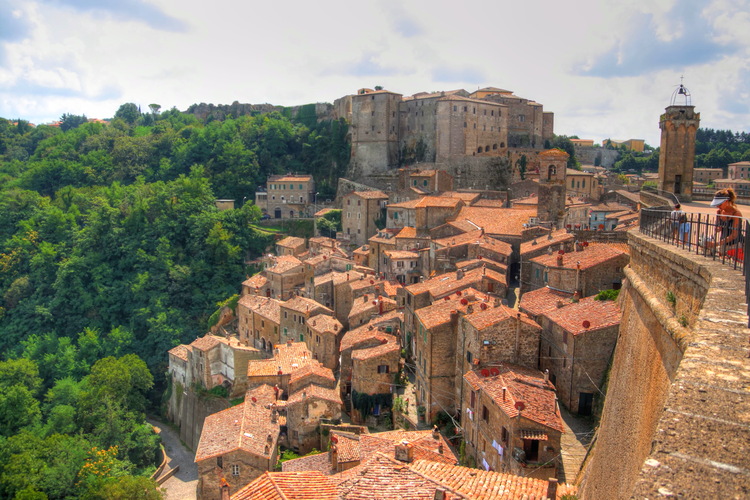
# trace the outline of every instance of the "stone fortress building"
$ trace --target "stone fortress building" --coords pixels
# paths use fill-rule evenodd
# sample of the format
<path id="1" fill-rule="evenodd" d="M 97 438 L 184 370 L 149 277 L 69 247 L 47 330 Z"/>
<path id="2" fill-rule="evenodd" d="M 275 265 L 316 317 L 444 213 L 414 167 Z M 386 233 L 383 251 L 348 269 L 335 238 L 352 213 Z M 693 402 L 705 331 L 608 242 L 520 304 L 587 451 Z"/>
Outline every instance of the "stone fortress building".
<path id="1" fill-rule="evenodd" d="M 512 91 L 492 87 L 488 87 L 471 93 L 462 89 L 431 93 L 422 92 L 408 97 L 385 90 L 360 89 L 356 94 L 343 97 L 334 102 L 334 113 L 351 124 L 351 156 L 349 177 L 386 189 L 388 184 L 387 173 L 405 164 L 426 163 L 437 165 L 457 178 L 458 187 L 469 187 L 475 181 L 496 187 L 507 182 L 507 176 L 487 175 L 494 169 L 510 169 L 510 150 L 542 151 L 546 140 L 553 138 L 554 113 L 544 112 L 542 104 L 514 95 Z"/>

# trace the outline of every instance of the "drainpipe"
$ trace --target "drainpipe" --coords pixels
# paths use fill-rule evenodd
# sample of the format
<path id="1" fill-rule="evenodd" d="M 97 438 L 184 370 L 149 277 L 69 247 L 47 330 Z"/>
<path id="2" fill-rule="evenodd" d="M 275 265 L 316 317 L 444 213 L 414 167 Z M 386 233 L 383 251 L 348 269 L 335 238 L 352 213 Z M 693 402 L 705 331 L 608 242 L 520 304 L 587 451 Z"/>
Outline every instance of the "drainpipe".
<path id="1" fill-rule="evenodd" d="M 520 343 L 521 327 L 521 314 L 517 313 L 516 335 L 515 338 L 514 360 L 514 364 L 519 364 L 518 358 L 519 358 Z"/>

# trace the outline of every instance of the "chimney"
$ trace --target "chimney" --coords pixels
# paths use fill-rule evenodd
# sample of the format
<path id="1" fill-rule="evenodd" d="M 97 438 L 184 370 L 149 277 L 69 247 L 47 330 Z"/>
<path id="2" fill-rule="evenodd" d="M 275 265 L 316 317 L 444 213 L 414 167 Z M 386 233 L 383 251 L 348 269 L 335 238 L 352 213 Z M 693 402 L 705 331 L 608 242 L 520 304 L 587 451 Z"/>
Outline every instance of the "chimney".
<path id="1" fill-rule="evenodd" d="M 363 297 L 363 302 L 367 302 L 368 300 L 368 296 L 366 293 Z"/>
<path id="2" fill-rule="evenodd" d="M 432 435 L 433 439 L 438 440 L 439 440 L 440 436 L 439 431 L 437 425 L 434 425 L 432 431 Z"/>
<path id="3" fill-rule="evenodd" d="M 279 396 L 279 390 L 280 390 L 278 385 L 277 383 L 274 387 L 275 400 L 278 400 Z"/>
<path id="4" fill-rule="evenodd" d="M 564 259 L 563 255 L 559 254 L 558 253 L 557 260 L 557 264 L 560 268 L 561 267 L 564 265 Z"/>
<path id="5" fill-rule="evenodd" d="M 506 399 L 506 397 L 507 387 L 502 387 L 502 393 L 503 401 L 507 400 Z"/>
<path id="6" fill-rule="evenodd" d="M 472 314 L 473 312 L 473 305 L 471 304 L 470 303 L 467 307 L 467 314 Z"/>
<path id="7" fill-rule="evenodd" d="M 289 348 L 292 344 L 292 340 L 290 337 L 287 341 L 287 345 Z"/>
<path id="8" fill-rule="evenodd" d="M 574 293 L 572 300 L 573 303 L 578 303 L 580 299 L 580 293 L 577 289 Z"/>
<path id="9" fill-rule="evenodd" d="M 333 468 L 336 468 L 338 464 L 338 452 L 336 444 L 332 444 L 330 450 L 330 461 Z"/>
<path id="10" fill-rule="evenodd" d="M 230 487 L 227 481 L 223 478 L 222 477 L 220 489 L 221 490 L 220 495 L 221 500 L 230 500 Z"/>
<path id="11" fill-rule="evenodd" d="M 456 279 L 458 280 L 463 279 L 464 275 L 464 273 L 463 269 L 458 269 L 456 272 Z"/>
<path id="12" fill-rule="evenodd" d="M 405 441 L 400 442 L 402 443 L 396 444 L 395 449 L 395 458 L 400 461 L 410 463 L 413 461 L 413 446 L 409 443 Z"/>
<path id="13" fill-rule="evenodd" d="M 438 452 L 439 454 L 443 454 L 444 452 L 443 445 L 441 441 L 438 446 Z"/>
<path id="14" fill-rule="evenodd" d="M 556 478 L 549 478 L 548 480 L 548 484 L 547 497 L 552 499 L 556 498 L 557 489 L 558 483 L 558 479 Z"/>
<path id="15" fill-rule="evenodd" d="M 438 487 L 440 488 L 436 488 L 434 495 L 434 500 L 447 500 L 446 497 L 446 490 L 443 488 Z"/>
<path id="16" fill-rule="evenodd" d="M 457 325 L 459 314 L 457 310 L 452 310 L 450 313 L 450 321 L 453 326 Z"/>
<path id="17" fill-rule="evenodd" d="M 544 374 L 544 381 L 547 382 L 549 381 L 549 370 L 547 369 L 545 369 Z"/>
<path id="18" fill-rule="evenodd" d="M 556 304 L 556 306 L 558 309 L 563 307 L 564 305 L 563 301 L 559 300 L 558 300 Z"/>

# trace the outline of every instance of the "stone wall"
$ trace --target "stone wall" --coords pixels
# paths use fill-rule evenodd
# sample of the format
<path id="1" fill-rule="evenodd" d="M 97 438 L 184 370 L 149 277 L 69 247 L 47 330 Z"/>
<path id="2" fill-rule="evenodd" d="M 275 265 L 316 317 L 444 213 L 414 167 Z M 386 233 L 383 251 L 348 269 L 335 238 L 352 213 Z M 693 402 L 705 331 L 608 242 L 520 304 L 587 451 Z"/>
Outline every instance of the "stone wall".
<path id="1" fill-rule="evenodd" d="M 579 498 L 649 498 L 677 496 L 688 498 L 739 498 L 748 496 L 748 470 L 745 464 L 750 432 L 747 418 L 748 400 L 746 387 L 750 381 L 750 364 L 747 357 L 748 332 L 743 279 L 740 272 L 707 258 L 703 258 L 630 231 L 631 263 L 626 271 L 627 281 L 620 296 L 623 313 L 620 333 L 610 373 L 606 400 L 596 442 L 582 471 Z"/>
<path id="2" fill-rule="evenodd" d="M 178 413 L 174 415 L 173 421 L 180 426 L 180 438 L 189 448 L 193 450 L 197 449 L 205 418 L 210 415 L 230 407 L 228 399 L 211 396 L 199 396 L 190 388 L 186 388 L 179 399 L 180 403 Z"/>
<path id="3" fill-rule="evenodd" d="M 620 152 L 616 150 L 607 149 L 600 147 L 591 147 L 579 146 L 574 148 L 576 158 L 582 165 L 593 165 L 605 167 L 612 167 L 619 158 L 620 156 Z"/>

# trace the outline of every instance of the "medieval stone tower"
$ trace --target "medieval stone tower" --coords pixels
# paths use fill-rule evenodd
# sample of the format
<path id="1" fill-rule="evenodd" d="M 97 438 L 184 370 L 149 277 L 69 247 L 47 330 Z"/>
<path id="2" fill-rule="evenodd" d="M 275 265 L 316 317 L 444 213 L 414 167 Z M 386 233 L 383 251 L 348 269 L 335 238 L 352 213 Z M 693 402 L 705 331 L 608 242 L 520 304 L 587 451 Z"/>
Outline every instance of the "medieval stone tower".
<path id="1" fill-rule="evenodd" d="M 563 151 L 556 149 L 552 149 L 539 152 L 539 179 L 538 196 L 537 217 L 541 223 L 549 223 L 554 227 L 560 227 L 565 215 L 566 189 L 566 172 L 569 155 Z"/>
<path id="2" fill-rule="evenodd" d="M 687 88 L 680 84 L 679 88 L 673 93 L 670 105 L 660 117 L 661 138 L 658 176 L 658 190 L 674 193 L 681 201 L 692 201 L 693 171 L 694 167 L 696 135 L 700 120 L 700 113 L 696 113 L 691 103 L 691 97 Z"/>

